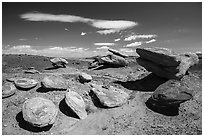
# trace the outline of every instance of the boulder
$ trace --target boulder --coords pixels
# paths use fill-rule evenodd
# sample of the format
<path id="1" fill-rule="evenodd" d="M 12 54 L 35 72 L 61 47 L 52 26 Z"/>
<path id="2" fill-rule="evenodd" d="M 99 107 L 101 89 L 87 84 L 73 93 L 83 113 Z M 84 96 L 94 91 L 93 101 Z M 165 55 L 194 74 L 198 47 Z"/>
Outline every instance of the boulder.
<path id="1" fill-rule="evenodd" d="M 100 64 L 109 65 L 111 65 L 116 67 L 120 66 L 121 67 L 129 65 L 128 64 L 128 62 L 122 57 L 111 54 L 108 55 L 103 57 L 100 59 L 104 62 Z"/>
<path id="2" fill-rule="evenodd" d="M 53 66 L 58 67 L 65 67 L 65 64 L 68 64 L 68 61 L 66 59 L 62 58 L 54 58 L 49 60 L 51 61 L 51 62 Z"/>
<path id="3" fill-rule="evenodd" d="M 120 89 L 118 89 L 112 86 L 107 87 L 107 86 L 93 84 L 91 85 L 92 87 L 91 92 L 93 92 L 96 96 L 102 105 L 106 107 L 117 107 L 122 105 L 127 102 L 127 101 L 129 97 L 129 95 L 127 93 Z"/>
<path id="4" fill-rule="evenodd" d="M 126 58 L 129 56 L 127 55 L 122 53 L 114 49 L 110 49 L 109 47 L 108 51 L 116 55 L 121 57 Z"/>
<path id="5" fill-rule="evenodd" d="M 42 81 L 41 83 L 43 87 L 49 89 L 53 89 L 66 90 L 68 86 L 66 82 L 66 81 L 67 80 L 62 77 L 54 75 L 49 75 L 51 76 L 45 76 Z"/>
<path id="6" fill-rule="evenodd" d="M 65 96 L 65 101 L 66 103 L 73 111 L 74 112 L 77 114 L 80 119 L 85 119 L 87 116 L 87 112 L 85 111 L 85 107 L 86 107 L 85 103 L 82 97 L 77 93 L 73 91 L 69 90 L 68 91 Z"/>
<path id="7" fill-rule="evenodd" d="M 38 81 L 34 80 L 35 79 L 23 78 L 18 78 L 20 79 L 16 79 L 14 82 L 16 87 L 22 89 L 30 89 L 35 87 L 36 85 L 37 87 Z"/>
<path id="8" fill-rule="evenodd" d="M 55 121 L 58 111 L 58 109 L 52 101 L 41 97 L 35 97 L 30 99 L 29 99 L 24 102 L 22 108 L 22 112 L 24 120 L 26 121 L 32 125 L 36 127 L 46 127 L 44 126 L 52 125 Z"/>
<path id="9" fill-rule="evenodd" d="M 9 82 L 7 82 L 3 84 L 2 89 L 2 98 L 10 97 L 11 96 L 15 94 L 16 90 L 16 88 L 14 84 Z"/>
<path id="10" fill-rule="evenodd" d="M 180 103 L 184 102 L 192 98 L 194 94 L 194 91 L 186 84 L 182 81 L 174 80 L 170 80 L 165 83 L 161 85 L 156 89 L 151 97 L 159 106 L 176 106 L 180 105 Z"/>
<path id="11" fill-rule="evenodd" d="M 92 80 L 92 76 L 85 73 L 80 73 L 79 76 L 79 81 L 83 83 L 88 82 L 90 82 Z"/>

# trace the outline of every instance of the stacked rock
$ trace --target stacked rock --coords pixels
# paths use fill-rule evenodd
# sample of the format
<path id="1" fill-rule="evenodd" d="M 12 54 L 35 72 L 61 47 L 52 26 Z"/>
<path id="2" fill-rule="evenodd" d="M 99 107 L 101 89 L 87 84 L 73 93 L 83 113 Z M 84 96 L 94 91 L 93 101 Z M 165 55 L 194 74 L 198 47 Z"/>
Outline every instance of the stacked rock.
<path id="1" fill-rule="evenodd" d="M 181 79 L 186 73 L 189 68 L 194 65 L 198 63 L 198 58 L 196 54 L 192 53 L 180 54 L 180 55 L 176 53 L 169 49 L 165 48 L 156 47 L 152 47 L 150 48 L 137 48 L 136 51 L 140 56 L 141 57 L 137 59 L 138 64 L 142 66 L 149 71 L 161 77 L 169 79 Z"/>

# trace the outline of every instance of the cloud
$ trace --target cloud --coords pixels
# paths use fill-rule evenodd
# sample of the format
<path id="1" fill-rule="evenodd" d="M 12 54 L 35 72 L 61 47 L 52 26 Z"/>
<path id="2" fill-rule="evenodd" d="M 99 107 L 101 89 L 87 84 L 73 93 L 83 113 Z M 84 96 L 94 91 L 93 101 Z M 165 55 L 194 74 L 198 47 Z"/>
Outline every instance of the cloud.
<path id="1" fill-rule="evenodd" d="M 122 47 L 136 47 L 142 45 L 144 43 L 141 41 L 139 42 L 135 42 L 128 44 Z"/>
<path id="2" fill-rule="evenodd" d="M 139 39 L 146 39 L 153 38 L 157 37 L 157 35 L 153 35 L 150 34 L 146 35 L 132 35 L 124 39 L 124 41 L 129 41 L 137 39 L 141 38 Z"/>
<path id="3" fill-rule="evenodd" d="M 80 22 L 85 23 L 93 27 L 100 29 L 100 30 L 96 32 L 100 34 L 105 34 L 105 35 L 118 32 L 122 30 L 123 30 L 137 26 L 139 24 L 136 22 L 124 20 L 102 20 L 86 18 L 78 16 L 70 15 L 57 15 L 42 13 L 34 13 L 30 12 L 32 13 L 27 13 L 20 15 L 21 18 L 28 21 L 49 21 L 66 22 L 72 23 L 76 22 Z"/>
<path id="4" fill-rule="evenodd" d="M 81 36 L 83 36 L 87 34 L 88 33 L 82 32 L 81 31 Z"/>
<path id="5" fill-rule="evenodd" d="M 148 44 L 156 41 L 156 39 L 151 39 L 153 40 L 146 41 L 146 44 Z"/>
<path id="6" fill-rule="evenodd" d="M 116 44 L 114 43 L 94 43 L 94 45 L 99 46 L 112 46 Z"/>
<path id="7" fill-rule="evenodd" d="M 116 42 L 122 40 L 119 38 L 113 40 Z"/>
<path id="8" fill-rule="evenodd" d="M 132 49 L 128 48 L 123 48 L 119 49 L 120 52 L 124 52 L 129 53 L 136 52 Z"/>
<path id="9" fill-rule="evenodd" d="M 101 50 L 99 49 L 109 49 L 109 47 L 107 46 L 103 46 L 95 49 Z"/>

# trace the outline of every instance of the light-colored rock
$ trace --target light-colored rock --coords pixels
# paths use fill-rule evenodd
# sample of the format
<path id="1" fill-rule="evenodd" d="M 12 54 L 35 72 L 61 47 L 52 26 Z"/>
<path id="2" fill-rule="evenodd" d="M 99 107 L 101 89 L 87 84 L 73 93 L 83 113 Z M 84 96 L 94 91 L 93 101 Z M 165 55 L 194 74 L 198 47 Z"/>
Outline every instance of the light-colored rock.
<path id="1" fill-rule="evenodd" d="M 62 58 L 54 58 L 49 60 L 51 61 L 53 66 L 55 66 L 62 67 L 60 66 L 64 67 L 66 66 L 64 65 L 68 64 L 68 61 L 66 59 Z"/>
<path id="2" fill-rule="evenodd" d="M 44 88 L 53 89 L 59 89 L 66 90 L 68 86 L 66 82 L 66 81 L 67 80 L 62 77 L 54 75 L 49 75 L 51 76 L 45 76 L 42 81 L 41 83 Z"/>
<path id="3" fill-rule="evenodd" d="M 79 74 L 79 81 L 83 83 L 86 82 L 90 82 L 92 80 L 92 76 L 82 72 L 82 73 Z"/>
<path id="4" fill-rule="evenodd" d="M 105 66 L 105 64 L 114 66 L 118 67 L 116 66 L 127 66 L 128 64 L 128 62 L 122 57 L 111 54 L 108 55 L 103 57 L 100 59 L 104 62 L 100 64 L 104 64 Z"/>
<path id="5" fill-rule="evenodd" d="M 2 89 L 2 98 L 4 98 L 14 95 L 16 91 L 16 88 L 14 84 L 9 82 L 7 82 L 3 84 Z"/>
<path id="6" fill-rule="evenodd" d="M 80 119 L 85 119 L 87 116 L 87 112 L 85 111 L 85 107 L 86 107 L 85 103 L 82 97 L 76 92 L 69 90 L 68 91 L 65 96 L 65 101 L 68 106 L 78 115 Z"/>
<path id="7" fill-rule="evenodd" d="M 181 81 L 175 80 L 170 80 L 165 83 L 159 86 L 154 92 L 152 96 L 152 99 L 158 103 L 159 105 L 164 106 L 177 106 L 181 103 L 186 101 L 192 98 L 194 94 L 193 90 L 189 87 L 188 86 L 188 85 Z"/>
<path id="8" fill-rule="evenodd" d="M 58 111 L 58 109 L 52 101 L 41 97 L 35 97 L 30 99 L 29 99 L 24 102 L 22 107 L 22 111 L 24 120 L 28 122 L 34 126 L 38 127 L 42 127 L 50 125 L 52 125 L 55 121 Z"/>
<path id="9" fill-rule="evenodd" d="M 20 78 L 18 79 L 17 79 L 14 81 L 15 85 L 17 88 L 26 89 L 34 88 L 36 85 L 37 87 L 38 81 L 34 80 L 35 79 L 24 78 Z"/>
<path id="10" fill-rule="evenodd" d="M 129 56 L 127 55 L 122 53 L 114 49 L 110 49 L 109 47 L 108 51 L 116 55 L 121 57 L 126 58 Z"/>
<path id="11" fill-rule="evenodd" d="M 24 73 L 33 74 L 39 74 L 41 73 L 37 70 L 33 69 L 28 69 L 30 70 L 25 70 Z"/>
<path id="12" fill-rule="evenodd" d="M 99 100 L 102 105 L 106 107 L 117 107 L 122 105 L 127 102 L 127 101 L 129 97 L 129 95 L 127 93 L 120 89 L 118 89 L 112 86 L 107 87 L 102 85 L 91 84 L 93 85 L 91 85 L 92 87 L 91 92 L 93 92 Z"/>

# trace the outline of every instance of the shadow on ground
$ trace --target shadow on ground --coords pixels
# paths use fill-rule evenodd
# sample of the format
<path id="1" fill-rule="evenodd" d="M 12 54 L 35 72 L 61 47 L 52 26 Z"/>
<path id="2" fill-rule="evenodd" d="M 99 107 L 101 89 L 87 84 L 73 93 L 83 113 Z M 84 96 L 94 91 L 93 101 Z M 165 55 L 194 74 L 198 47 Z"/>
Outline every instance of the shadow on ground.
<path id="1" fill-rule="evenodd" d="M 168 80 L 163 78 L 162 78 L 155 75 L 155 74 L 152 73 L 150 74 L 144 78 L 139 80 L 133 81 L 125 81 L 127 82 L 119 81 L 114 81 L 114 83 L 122 85 L 123 87 L 128 89 L 131 90 L 146 91 L 155 91 L 157 87 L 166 82 Z"/>
<path id="2" fill-rule="evenodd" d="M 25 130 L 33 132 L 38 132 L 47 131 L 51 129 L 52 125 L 50 125 L 43 127 L 39 128 L 41 127 L 35 127 L 23 119 L 23 116 L 22 111 L 20 112 L 16 115 L 16 119 L 19 125 L 19 127 Z"/>

